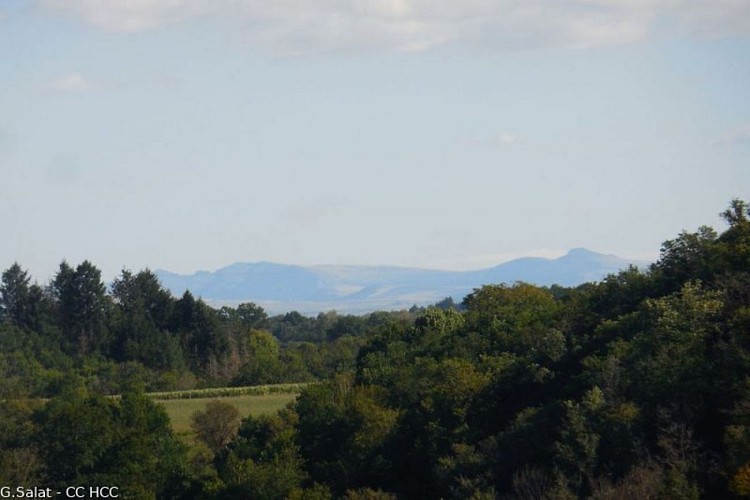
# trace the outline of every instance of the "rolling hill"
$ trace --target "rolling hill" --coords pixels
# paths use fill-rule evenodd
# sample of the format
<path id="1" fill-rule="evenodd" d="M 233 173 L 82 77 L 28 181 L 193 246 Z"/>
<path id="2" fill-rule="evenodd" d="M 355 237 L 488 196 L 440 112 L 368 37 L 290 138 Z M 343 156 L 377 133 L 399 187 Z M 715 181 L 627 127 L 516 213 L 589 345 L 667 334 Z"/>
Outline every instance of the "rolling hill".
<path id="1" fill-rule="evenodd" d="M 471 271 L 449 271 L 387 266 L 336 266 L 332 265 L 302 266 L 266 262 L 250 263 L 236 263 L 212 272 L 200 271 L 190 275 L 181 275 L 162 270 L 155 271 L 164 286 L 178 296 L 189 290 L 195 295 L 214 305 L 234 305 L 244 302 L 256 302 L 272 313 L 280 313 L 294 310 L 309 314 L 335 309 L 340 312 L 361 313 L 370 311 L 407 308 L 414 304 L 426 305 L 450 296 L 459 301 L 475 288 L 485 284 L 523 281 L 539 285 L 553 285 L 573 286 L 589 281 L 595 281 L 630 265 L 644 266 L 646 262 L 629 260 L 584 249 L 573 249 L 563 256 L 555 259 L 532 257 L 520 258 L 490 268 Z"/>

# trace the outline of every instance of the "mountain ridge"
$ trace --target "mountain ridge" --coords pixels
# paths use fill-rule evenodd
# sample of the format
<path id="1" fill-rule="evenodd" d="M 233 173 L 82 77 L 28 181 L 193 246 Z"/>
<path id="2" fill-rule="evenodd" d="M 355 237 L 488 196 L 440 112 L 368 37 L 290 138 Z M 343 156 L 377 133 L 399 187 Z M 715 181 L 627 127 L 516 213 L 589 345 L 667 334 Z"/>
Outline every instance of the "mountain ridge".
<path id="1" fill-rule="evenodd" d="M 611 254 L 602 254 L 583 248 L 574 248 L 559 258 L 523 257 L 487 268 L 468 271 L 449 271 L 405 266 L 329 265 L 325 264 L 309 266 L 268 262 L 237 262 L 212 271 L 198 271 L 189 275 L 179 274 L 164 270 L 155 271 L 163 285 L 175 295 L 182 295 L 186 289 L 215 305 L 235 305 L 242 302 L 256 302 L 273 314 L 295 310 L 306 313 L 314 313 L 334 309 L 341 312 L 363 313 L 379 309 L 398 309 L 415 305 L 428 305 L 449 296 L 459 301 L 474 289 L 482 285 L 523 281 L 542 286 L 552 285 L 573 286 L 589 281 L 597 281 L 630 265 L 645 266 L 647 262 L 621 258 Z"/>

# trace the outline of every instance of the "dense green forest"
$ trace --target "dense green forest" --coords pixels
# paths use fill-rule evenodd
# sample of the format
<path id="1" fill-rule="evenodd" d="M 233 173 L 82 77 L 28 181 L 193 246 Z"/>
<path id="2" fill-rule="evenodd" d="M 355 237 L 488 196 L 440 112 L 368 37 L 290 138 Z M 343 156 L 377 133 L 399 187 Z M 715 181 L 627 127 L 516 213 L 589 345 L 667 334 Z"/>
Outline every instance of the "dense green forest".
<path id="1" fill-rule="evenodd" d="M 295 312 L 271 318 L 255 303 L 214 309 L 187 292 L 177 300 L 164 290 L 150 271 L 124 271 L 107 287 L 90 261 L 73 267 L 64 261 L 48 287 L 36 285 L 18 263 L 2 273 L 0 306 L 0 486 L 117 485 L 123 498 L 233 499 L 426 498 L 522 499 L 728 498 L 750 496 L 750 207 L 736 199 L 722 215 L 728 225 L 721 234 L 706 226 L 664 242 L 659 260 L 648 269 L 631 269 L 573 288 L 539 287 L 524 283 L 487 285 L 472 292 L 458 306 L 448 299 L 433 307 L 356 316 L 326 313 L 310 319 Z M 291 405 L 274 416 L 246 418 L 226 439 L 213 440 L 208 452 L 193 455 L 173 434 L 165 413 L 144 391 L 275 382 L 312 382 Z"/>

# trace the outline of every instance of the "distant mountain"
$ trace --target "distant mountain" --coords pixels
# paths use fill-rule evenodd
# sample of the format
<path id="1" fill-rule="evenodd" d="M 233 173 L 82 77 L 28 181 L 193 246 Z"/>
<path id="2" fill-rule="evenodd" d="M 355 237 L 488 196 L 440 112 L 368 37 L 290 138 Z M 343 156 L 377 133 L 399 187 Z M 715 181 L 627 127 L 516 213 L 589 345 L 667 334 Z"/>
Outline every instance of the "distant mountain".
<path id="1" fill-rule="evenodd" d="M 573 249 L 563 256 L 555 259 L 530 257 L 513 260 L 491 268 L 473 271 L 446 271 L 400 267 L 372 266 L 298 266 L 265 262 L 253 263 L 236 263 L 213 272 L 200 271 L 190 275 L 182 275 L 160 270 L 155 271 L 163 285 L 178 297 L 187 290 L 215 305 L 235 305 L 242 302 L 256 302 L 273 314 L 295 310 L 308 314 L 334 309 L 340 312 L 361 313 L 376 310 L 389 310 L 433 303 L 446 297 L 459 301 L 474 289 L 485 284 L 508 283 L 523 281 L 539 285 L 553 285 L 573 286 L 589 281 L 597 281 L 609 274 L 632 265 L 644 266 L 648 263 L 601 254 L 585 249 Z"/>

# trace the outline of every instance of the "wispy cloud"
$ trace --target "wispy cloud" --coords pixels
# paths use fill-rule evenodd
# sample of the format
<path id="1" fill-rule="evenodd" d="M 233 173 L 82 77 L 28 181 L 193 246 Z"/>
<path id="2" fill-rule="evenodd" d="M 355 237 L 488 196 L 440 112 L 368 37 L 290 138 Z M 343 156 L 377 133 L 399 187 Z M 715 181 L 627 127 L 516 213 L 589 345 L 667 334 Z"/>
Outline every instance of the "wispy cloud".
<path id="1" fill-rule="evenodd" d="M 746 35 L 750 34 L 750 2 L 743 0 L 715 0 L 711 1 L 701 0 L 684 0 L 679 4 L 685 4 L 682 9 L 675 9 L 677 17 L 681 20 L 684 25 L 688 26 L 704 35 L 719 37 L 725 36 Z"/>
<path id="2" fill-rule="evenodd" d="M 486 136 L 482 136 L 474 137 L 461 141 L 462 144 L 469 146 L 510 146 L 519 143 L 519 137 L 514 133 L 502 130 Z"/>
<path id="3" fill-rule="evenodd" d="M 93 90 L 95 87 L 85 76 L 78 72 L 74 71 L 57 77 L 50 80 L 43 84 L 42 88 L 49 91 L 68 93 L 79 93 Z"/>
<path id="4" fill-rule="evenodd" d="M 185 20 L 208 13 L 212 2 L 196 0 L 38 0 L 38 4 L 47 11 L 64 13 L 83 20 L 89 24 L 108 31 L 125 32 L 136 32 L 158 28 L 167 24 Z"/>
<path id="5" fill-rule="evenodd" d="M 671 26 L 679 31 L 710 36 L 750 34 L 750 2 L 743 0 L 538 0 L 368 0 L 353 2 L 349 0 L 276 0 L 272 2 L 251 0 L 38 0 L 43 10 L 66 14 L 108 31 L 123 32 L 138 32 L 201 17 L 221 18 L 232 24 L 242 38 L 267 51 L 288 54 L 315 52 L 375 50 L 422 51 L 441 46 L 459 44 L 473 44 L 504 49 L 539 47 L 592 47 L 632 43 L 646 39 L 665 26 Z"/>
<path id="6" fill-rule="evenodd" d="M 750 145 L 750 122 L 746 122 L 738 125 L 731 129 L 718 139 L 711 144 L 715 147 L 732 146 L 741 144 L 746 145 Z"/>

